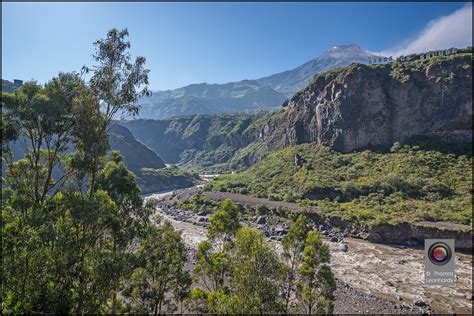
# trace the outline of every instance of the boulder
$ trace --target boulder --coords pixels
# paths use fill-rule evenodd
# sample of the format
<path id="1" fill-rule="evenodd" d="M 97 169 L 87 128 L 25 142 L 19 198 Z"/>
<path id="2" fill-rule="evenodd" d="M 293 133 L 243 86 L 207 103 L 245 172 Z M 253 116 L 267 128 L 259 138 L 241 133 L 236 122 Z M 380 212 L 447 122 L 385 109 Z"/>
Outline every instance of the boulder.
<path id="1" fill-rule="evenodd" d="M 339 246 L 340 251 L 345 252 L 349 251 L 348 250 L 348 248 L 347 244 L 341 243 Z"/>
<path id="2" fill-rule="evenodd" d="M 259 216 L 256 221 L 257 226 L 258 225 L 262 225 L 266 223 L 266 217 L 262 215 L 263 216 Z"/>
<path id="3" fill-rule="evenodd" d="M 427 303 L 421 299 L 415 299 L 413 303 L 415 306 L 422 307 L 422 308 L 430 306 Z"/>
<path id="4" fill-rule="evenodd" d="M 280 236 L 286 234 L 287 234 L 288 230 L 286 228 L 282 227 L 276 227 L 274 231 L 275 231 L 276 234 Z"/>

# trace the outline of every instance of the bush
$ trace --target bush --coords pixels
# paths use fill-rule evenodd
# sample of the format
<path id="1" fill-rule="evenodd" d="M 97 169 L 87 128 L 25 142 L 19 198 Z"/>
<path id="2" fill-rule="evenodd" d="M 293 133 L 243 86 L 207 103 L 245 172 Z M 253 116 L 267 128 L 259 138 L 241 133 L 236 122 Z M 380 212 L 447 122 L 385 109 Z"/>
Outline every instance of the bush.
<path id="1" fill-rule="evenodd" d="M 241 173 L 222 176 L 212 182 L 214 189 L 228 188 L 232 193 L 239 188 L 240 192 L 277 201 L 285 200 L 291 202 L 297 201 L 301 205 L 317 205 L 324 213 L 352 216 L 362 221 L 375 223 L 380 221 L 405 222 L 424 220 L 447 220 L 457 223 L 471 224 L 472 214 L 467 211 L 470 206 L 472 171 L 472 157 L 448 153 L 444 150 L 427 150 L 420 146 L 399 146 L 395 143 L 392 152 L 382 152 L 364 151 L 345 154 L 337 153 L 327 148 L 316 148 L 311 144 L 303 144 L 274 152 L 267 158 Z M 294 153 L 299 153 L 306 162 L 304 168 L 294 167 Z"/>

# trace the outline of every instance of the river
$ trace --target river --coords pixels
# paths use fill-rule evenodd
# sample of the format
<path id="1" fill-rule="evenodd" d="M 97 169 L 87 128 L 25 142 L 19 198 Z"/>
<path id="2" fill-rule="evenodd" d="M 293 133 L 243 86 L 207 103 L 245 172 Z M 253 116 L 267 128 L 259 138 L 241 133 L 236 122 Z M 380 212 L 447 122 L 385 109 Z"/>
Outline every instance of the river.
<path id="1" fill-rule="evenodd" d="M 400 303 L 412 304 L 414 300 L 420 299 L 429 304 L 436 313 L 463 313 L 472 314 L 472 255 L 456 253 L 455 258 L 455 265 L 456 283 L 451 286 L 441 286 L 425 285 L 424 280 L 424 270 L 423 251 L 419 249 L 397 247 L 372 243 L 359 239 L 345 238 L 343 242 L 348 245 L 348 252 L 339 251 L 339 244 L 326 241 L 330 246 L 331 252 L 331 266 L 336 278 L 362 292 L 373 294 L 381 298 Z M 184 241 L 191 247 L 195 248 L 198 243 L 206 239 L 207 232 L 205 228 L 186 222 L 177 221 L 158 208 L 157 212 L 165 219 L 170 221 L 175 228 L 181 231 Z M 148 195 L 146 198 L 162 198 L 171 193 L 169 192 Z M 280 243 L 273 241 L 278 249 Z"/>

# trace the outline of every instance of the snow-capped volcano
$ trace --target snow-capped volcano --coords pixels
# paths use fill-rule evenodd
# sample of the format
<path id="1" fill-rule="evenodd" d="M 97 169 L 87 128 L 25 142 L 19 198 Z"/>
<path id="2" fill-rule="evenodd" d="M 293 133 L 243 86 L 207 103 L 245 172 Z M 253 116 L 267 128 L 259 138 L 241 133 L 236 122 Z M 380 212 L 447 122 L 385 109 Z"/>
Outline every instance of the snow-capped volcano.
<path id="1" fill-rule="evenodd" d="M 331 48 L 318 57 L 294 69 L 266 77 L 261 78 L 256 80 L 260 83 L 268 85 L 277 91 L 284 93 L 289 96 L 307 85 L 315 75 L 332 69 L 338 67 L 344 67 L 349 65 L 352 63 L 361 63 L 365 64 L 369 63 L 369 59 L 375 57 L 380 57 L 365 50 L 354 44 L 348 45 L 338 45 Z"/>
<path id="2" fill-rule="evenodd" d="M 318 57 L 296 68 L 284 72 L 254 80 L 245 80 L 221 84 L 194 84 L 173 90 L 155 92 L 151 97 L 140 99 L 141 107 L 140 118 L 165 118 L 180 115 L 207 114 L 254 111 L 261 109 L 268 109 L 280 107 L 284 100 L 291 97 L 294 93 L 306 86 L 315 75 L 339 67 L 345 67 L 352 63 L 369 63 L 369 59 L 377 56 L 355 45 L 337 45 L 328 50 Z"/>

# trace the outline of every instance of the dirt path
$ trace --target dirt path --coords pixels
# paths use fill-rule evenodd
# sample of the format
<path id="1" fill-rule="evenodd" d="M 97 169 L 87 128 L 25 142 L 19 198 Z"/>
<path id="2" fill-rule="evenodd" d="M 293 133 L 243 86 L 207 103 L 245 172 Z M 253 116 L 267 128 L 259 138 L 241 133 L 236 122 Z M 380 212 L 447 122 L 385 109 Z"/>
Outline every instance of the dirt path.
<path id="1" fill-rule="evenodd" d="M 264 198 L 259 198 L 247 195 L 225 192 L 216 192 L 206 191 L 201 194 L 211 199 L 221 201 L 229 198 L 236 203 L 248 205 L 254 207 L 258 205 L 264 205 L 270 208 L 285 208 L 293 211 L 297 211 L 303 208 L 296 203 L 281 201 L 274 201 Z M 319 209 L 313 206 L 309 206 L 310 210 L 315 211 Z"/>

